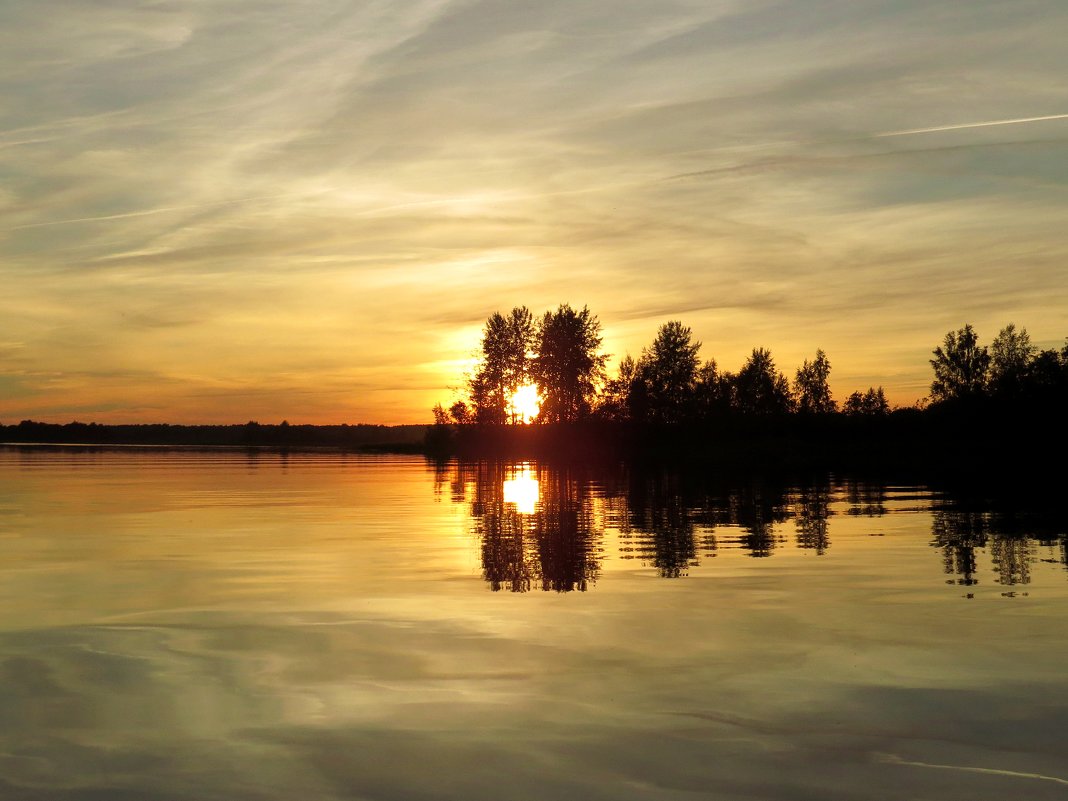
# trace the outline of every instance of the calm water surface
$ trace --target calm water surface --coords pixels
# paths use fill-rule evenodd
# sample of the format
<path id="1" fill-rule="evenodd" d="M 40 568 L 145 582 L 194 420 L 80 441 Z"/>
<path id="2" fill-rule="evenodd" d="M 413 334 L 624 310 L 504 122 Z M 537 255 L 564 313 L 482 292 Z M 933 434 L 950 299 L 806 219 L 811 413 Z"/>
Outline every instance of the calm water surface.
<path id="1" fill-rule="evenodd" d="M 0 448 L 0 799 L 798 799 L 1068 799 L 1068 579 L 1064 521 L 1023 508 L 957 498 L 923 487 L 856 483 L 832 477 L 789 486 L 630 471 L 559 471 L 533 465 L 429 465 L 420 459 Z"/>

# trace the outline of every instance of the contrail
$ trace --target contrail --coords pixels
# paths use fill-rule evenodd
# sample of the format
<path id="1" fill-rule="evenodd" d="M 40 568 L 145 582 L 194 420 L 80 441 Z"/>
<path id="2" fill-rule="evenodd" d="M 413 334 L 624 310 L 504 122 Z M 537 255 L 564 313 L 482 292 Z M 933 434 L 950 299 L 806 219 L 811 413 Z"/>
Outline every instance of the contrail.
<path id="1" fill-rule="evenodd" d="M 874 138 L 882 138 L 965 129 L 1006 125 L 1064 119 L 1068 119 L 1068 114 L 1057 114 L 1053 115 L 998 120 L 959 124 L 913 129 L 894 131 L 874 134 Z"/>
<path id="2" fill-rule="evenodd" d="M 1005 776 L 1015 778 L 1033 779 L 1068 785 L 1068 780 L 1058 777 L 1035 773 L 966 766 L 951 765 L 905 760 L 893 754 L 879 754 L 875 756 L 879 761 L 890 764 L 967 772 L 983 774 Z"/>

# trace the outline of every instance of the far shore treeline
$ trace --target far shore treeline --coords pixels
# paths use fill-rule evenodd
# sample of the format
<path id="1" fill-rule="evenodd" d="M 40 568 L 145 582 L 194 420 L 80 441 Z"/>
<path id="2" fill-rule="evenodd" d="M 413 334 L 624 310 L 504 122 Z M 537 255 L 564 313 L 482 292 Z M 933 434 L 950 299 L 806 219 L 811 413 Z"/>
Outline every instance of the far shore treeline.
<path id="1" fill-rule="evenodd" d="M 728 370 L 711 358 L 703 360 L 690 328 L 675 319 L 660 326 L 652 343 L 636 357 L 624 355 L 614 375 L 607 374 L 599 319 L 586 307 L 577 310 L 565 304 L 536 318 L 525 306 L 492 315 L 485 322 L 476 365 L 457 398 L 447 407 L 437 404 L 427 442 L 430 452 L 474 456 L 538 452 L 575 454 L 592 450 L 622 455 L 648 453 L 698 456 L 713 450 L 738 456 L 777 458 L 792 449 L 809 451 L 799 461 L 811 461 L 815 450 L 835 458 L 847 452 L 875 460 L 896 451 L 901 456 L 942 448 L 935 458 L 950 460 L 984 444 L 986 456 L 1063 439 L 1065 410 L 1068 405 L 1068 341 L 1059 349 L 1038 350 L 1025 329 L 1008 323 L 986 347 L 969 324 L 948 333 L 929 359 L 934 374 L 929 396 L 909 407 L 890 408 L 882 386 L 859 388 L 839 402 L 829 388 L 831 359 L 819 348 L 789 376 L 777 367 L 771 351 L 758 346 L 736 371 Z M 522 389 L 536 386 L 541 405 L 534 416 L 516 402 Z"/>
<path id="2" fill-rule="evenodd" d="M 0 442 L 13 444 L 159 446 L 206 448 L 341 449 L 356 451 L 416 452 L 422 451 L 426 425 L 291 425 L 287 420 L 279 424 L 263 424 L 253 421 L 239 425 L 105 424 L 77 422 L 58 424 L 25 420 L 16 425 L 0 426 Z"/>

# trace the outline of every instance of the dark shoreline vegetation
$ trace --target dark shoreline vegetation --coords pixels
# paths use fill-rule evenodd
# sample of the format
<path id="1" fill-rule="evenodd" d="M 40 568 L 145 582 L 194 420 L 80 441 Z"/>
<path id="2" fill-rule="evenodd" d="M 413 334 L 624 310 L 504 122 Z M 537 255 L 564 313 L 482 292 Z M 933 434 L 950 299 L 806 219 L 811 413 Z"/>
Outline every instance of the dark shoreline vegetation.
<path id="1" fill-rule="evenodd" d="M 822 349 L 798 368 L 792 380 L 777 368 L 769 350 L 757 347 L 737 372 L 724 371 L 713 358 L 702 362 L 691 329 L 676 320 L 662 324 L 653 343 L 636 358 L 623 356 L 615 376 L 607 375 L 598 318 L 585 307 L 579 310 L 564 305 L 537 318 L 524 306 L 491 315 L 485 324 L 476 367 L 466 381 L 463 396 L 447 408 L 434 406 L 435 425 L 427 432 L 427 452 L 440 457 L 480 458 L 615 459 L 697 462 L 714 468 L 760 470 L 827 469 L 918 469 L 940 473 L 997 467 L 1002 474 L 1032 468 L 1036 460 L 1059 459 L 1066 443 L 1065 410 L 1068 406 L 1068 347 L 1038 351 L 1025 330 L 1009 323 L 988 346 L 981 346 L 971 325 L 948 333 L 929 361 L 934 374 L 929 397 L 910 407 L 890 409 L 882 386 L 855 391 L 840 405 L 829 388 L 830 361 Z M 542 402 L 534 418 L 515 405 L 518 390 L 535 384 Z"/>

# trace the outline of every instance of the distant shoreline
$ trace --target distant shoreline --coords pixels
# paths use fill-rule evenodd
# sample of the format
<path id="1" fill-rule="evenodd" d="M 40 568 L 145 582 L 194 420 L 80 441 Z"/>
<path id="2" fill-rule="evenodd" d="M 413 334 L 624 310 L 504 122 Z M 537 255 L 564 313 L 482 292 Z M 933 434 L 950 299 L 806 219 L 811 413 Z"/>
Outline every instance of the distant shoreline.
<path id="1" fill-rule="evenodd" d="M 363 424 L 353 425 L 292 425 L 285 423 L 274 425 L 252 423 L 241 425 L 102 424 L 77 422 L 61 424 L 24 421 L 16 425 L 0 426 L 0 444 L 12 447 L 107 447 L 196 450 L 223 450 L 346 451 L 354 452 L 423 453 L 427 425 L 388 426 Z"/>
<path id="2" fill-rule="evenodd" d="M 0 441 L 0 449 L 18 450 L 91 451 L 142 451 L 212 453 L 248 453 L 252 452 L 271 453 L 342 453 L 362 455 L 387 454 L 425 455 L 425 448 L 419 443 L 399 443 L 350 447 L 331 446 L 253 445 L 167 444 L 147 443 L 81 442 L 40 442 Z"/>
<path id="3" fill-rule="evenodd" d="M 1068 448 L 1068 424 L 1058 409 L 1032 410 L 1030 414 L 1008 415 L 991 408 L 939 408 L 924 410 L 900 410 L 882 416 L 816 415 L 727 416 L 693 424 L 639 424 L 591 419 L 573 423 L 525 425 L 266 425 L 194 426 L 159 424 L 109 425 L 90 423 L 51 424 L 28 421 L 12 426 L 0 426 L 0 446 L 11 448 L 139 449 L 166 451 L 393 454 L 420 455 L 436 460 L 511 461 L 534 460 L 566 464 L 620 462 L 695 465 L 704 470 L 748 473 L 805 471 L 957 474 L 963 476 L 995 475 L 1045 479 L 1040 473 L 1052 464 L 1054 477 Z"/>

